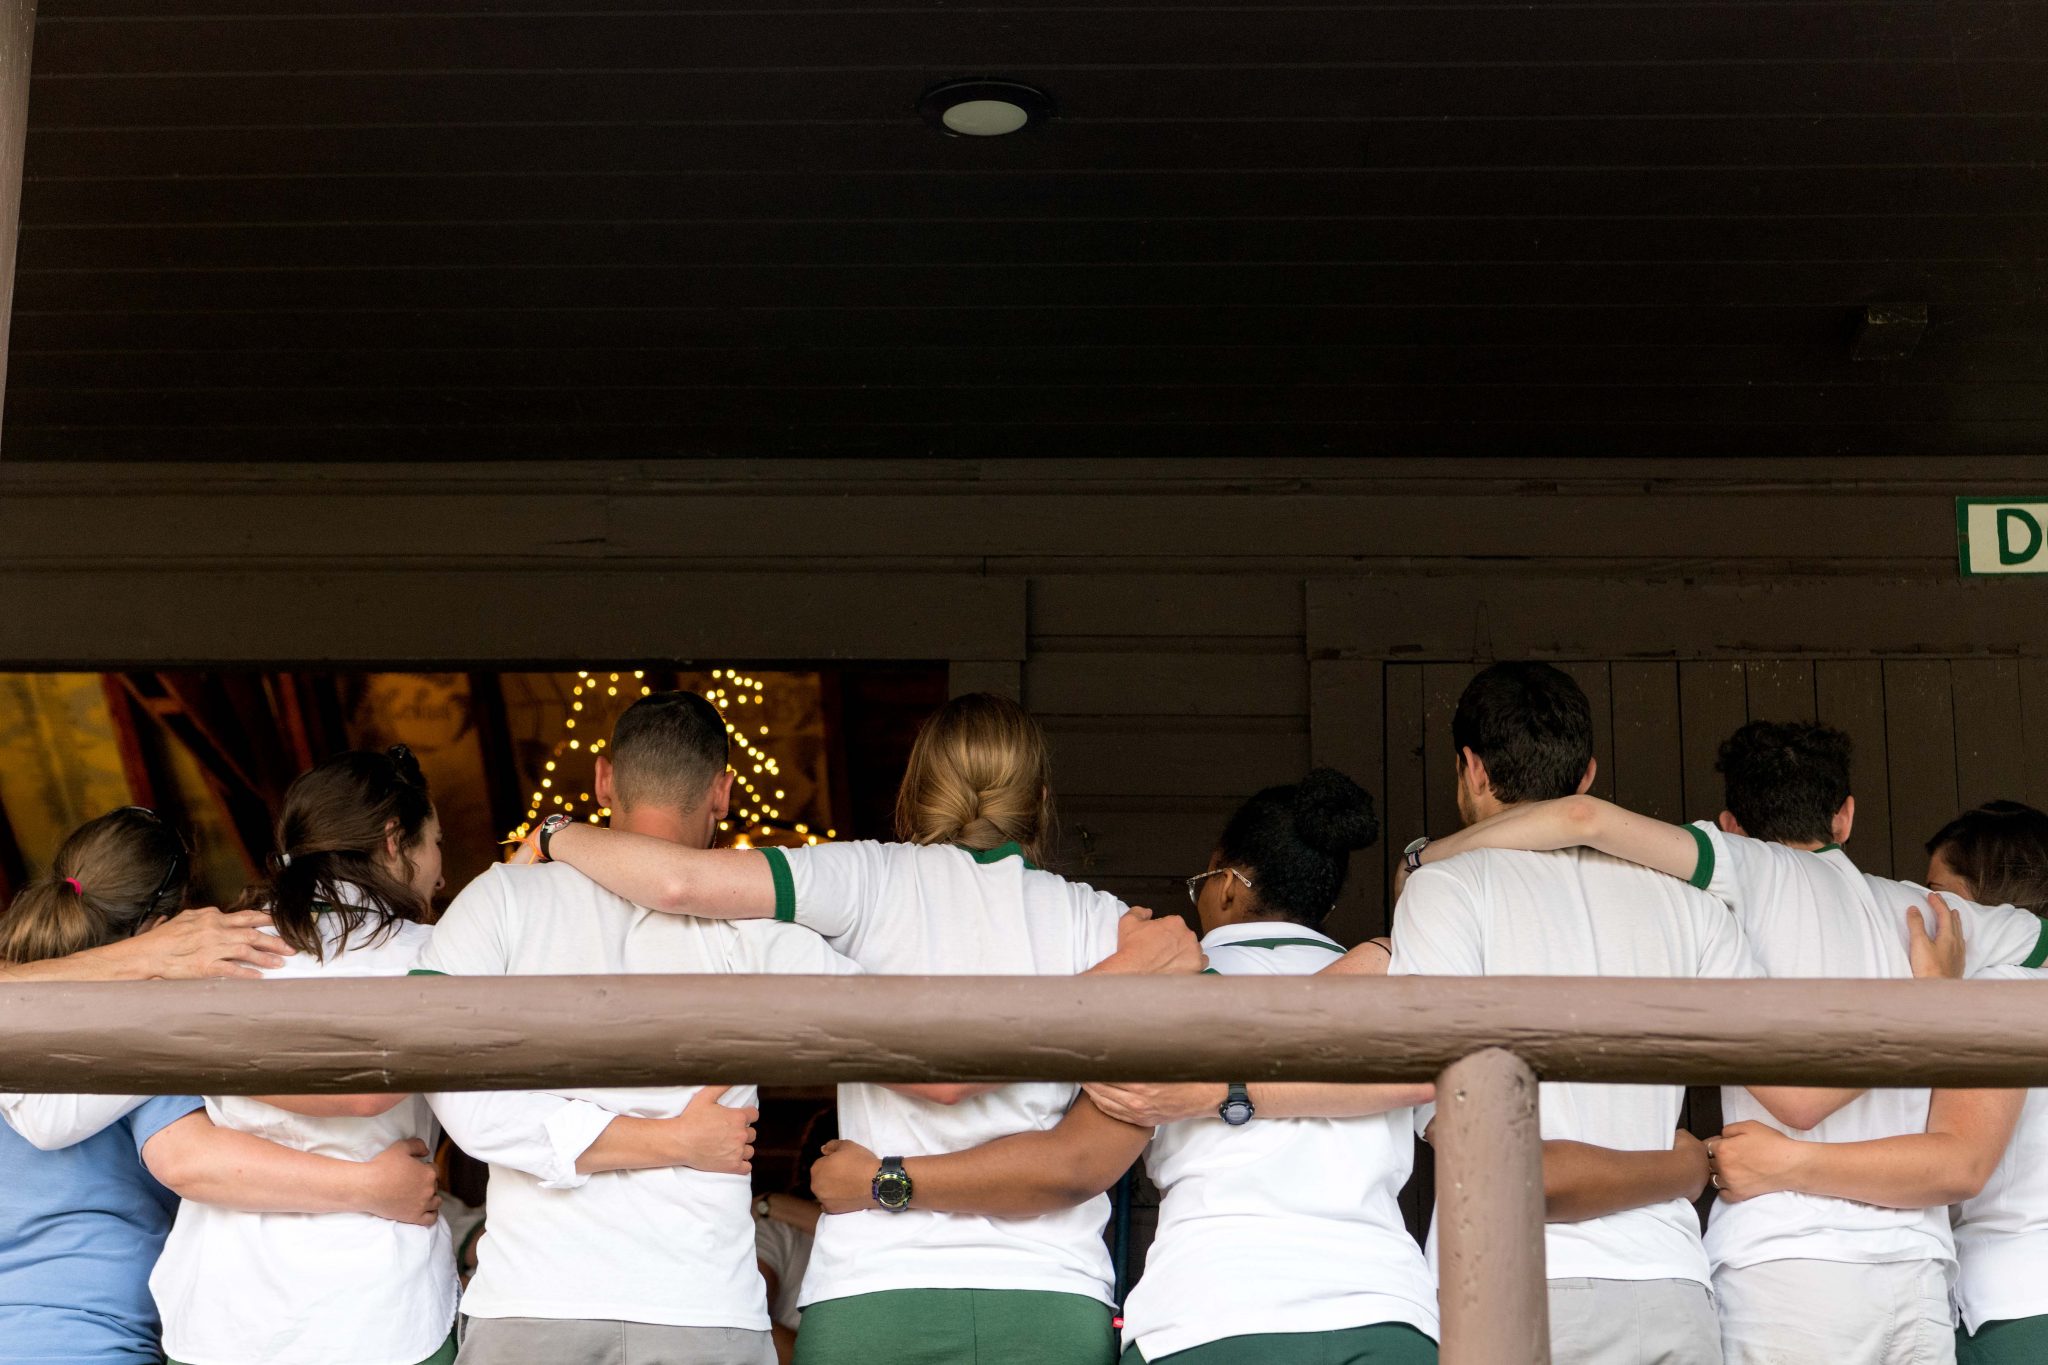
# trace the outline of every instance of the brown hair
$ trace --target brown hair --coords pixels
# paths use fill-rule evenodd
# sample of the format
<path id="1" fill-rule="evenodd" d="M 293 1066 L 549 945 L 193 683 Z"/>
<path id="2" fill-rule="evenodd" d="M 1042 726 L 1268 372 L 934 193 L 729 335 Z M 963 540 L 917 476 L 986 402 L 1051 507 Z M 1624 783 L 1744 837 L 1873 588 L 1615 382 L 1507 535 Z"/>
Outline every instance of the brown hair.
<path id="1" fill-rule="evenodd" d="M 411 889 L 411 850 L 420 845 L 434 810 L 419 765 L 407 746 L 397 744 L 383 753 L 351 750 L 300 775 L 288 788 L 276 827 L 277 851 L 269 861 L 270 876 L 244 890 L 241 905 L 266 910 L 286 944 L 319 960 L 324 956 L 323 928 L 335 928 L 345 942 L 364 924 L 374 925 L 373 943 L 389 936 L 400 922 L 426 922 L 430 907 Z M 386 864 L 387 840 L 395 835 L 404 876 L 395 875 Z"/>
<path id="2" fill-rule="evenodd" d="M 183 906 L 189 872 L 188 852 L 178 833 L 145 807 L 125 807 L 80 825 L 60 846 L 48 873 L 21 890 L 0 920 L 0 961 L 22 963 L 64 956 L 128 937 L 153 916 L 176 913 Z"/>
<path id="3" fill-rule="evenodd" d="M 1925 846 L 1930 855 L 1939 853 L 1952 869 L 1970 885 L 1973 900 L 1986 904 L 2011 904 L 2048 917 L 2048 814 L 2019 802 L 2002 800 L 1987 803 L 1950 820 Z"/>
<path id="4" fill-rule="evenodd" d="M 610 747 L 618 804 L 622 807 L 665 806 L 689 813 L 704 800 L 711 783 L 726 769 L 729 759 L 728 727 L 716 707 L 698 693 L 677 690 L 651 694 L 632 704 L 616 721 Z"/>
<path id="5" fill-rule="evenodd" d="M 957 844 L 978 852 L 1017 843 L 1033 861 L 1039 861 L 1052 828 L 1048 751 L 1040 725 L 1015 702 L 995 694 L 977 693 L 953 698 L 923 725 L 913 746 L 895 808 L 897 837 L 915 844 Z"/>

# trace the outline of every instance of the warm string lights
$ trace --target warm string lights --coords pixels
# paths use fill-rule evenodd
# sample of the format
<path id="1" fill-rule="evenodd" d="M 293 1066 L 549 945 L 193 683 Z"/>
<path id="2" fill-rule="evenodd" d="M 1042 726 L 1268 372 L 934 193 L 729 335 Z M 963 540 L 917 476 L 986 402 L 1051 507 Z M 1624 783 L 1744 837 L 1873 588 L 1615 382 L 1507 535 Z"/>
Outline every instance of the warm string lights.
<path id="1" fill-rule="evenodd" d="M 809 845 L 836 838 L 836 829 L 817 834 L 805 823 L 784 824 L 780 804 L 787 792 L 775 782 L 782 775 L 780 762 L 766 747 L 771 728 L 765 721 L 766 683 L 732 669 L 713 669 L 714 686 L 704 694 L 720 710 L 732 748 L 736 790 L 732 817 L 719 823 L 721 832 L 734 833 L 734 847 L 752 847 L 757 840 L 789 841 L 779 836 L 777 826 Z M 578 759 L 594 759 L 608 744 L 604 737 L 587 740 L 576 732 L 580 722 L 601 713 L 617 714 L 638 697 L 652 694 L 643 670 L 602 674 L 583 669 L 571 689 L 564 736 L 556 742 L 529 797 L 525 819 L 508 834 L 508 841 L 526 838 L 540 819 L 555 813 L 582 814 L 594 825 L 612 814 L 610 807 L 590 808 L 595 799 L 589 790 L 575 791 L 567 766 L 585 767 Z"/>

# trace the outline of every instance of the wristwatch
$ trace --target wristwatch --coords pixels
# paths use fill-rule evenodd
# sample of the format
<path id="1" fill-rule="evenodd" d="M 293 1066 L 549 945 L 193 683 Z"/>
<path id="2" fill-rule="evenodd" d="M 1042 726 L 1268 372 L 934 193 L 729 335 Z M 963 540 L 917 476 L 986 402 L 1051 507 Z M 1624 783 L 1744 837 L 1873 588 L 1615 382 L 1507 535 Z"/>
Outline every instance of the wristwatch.
<path id="1" fill-rule="evenodd" d="M 1420 869 L 1422 852 L 1432 840 L 1425 834 L 1413 840 L 1404 848 L 1403 857 L 1405 868 L 1411 873 Z"/>
<path id="2" fill-rule="evenodd" d="M 574 822 L 572 816 L 562 811 L 547 816 L 538 827 L 536 845 L 539 862 L 544 863 L 552 861 L 549 849 L 551 837 L 561 829 Z"/>
<path id="3" fill-rule="evenodd" d="M 913 1184 L 901 1157 L 884 1157 L 871 1183 L 871 1195 L 879 1206 L 891 1212 L 901 1212 L 909 1207 L 913 1193 Z"/>
<path id="4" fill-rule="evenodd" d="M 768 1195 L 763 1195 L 756 1198 L 753 1206 L 756 1217 L 764 1219 L 770 1218 L 772 1206 Z"/>
<path id="5" fill-rule="evenodd" d="M 1226 1097 L 1218 1109 L 1218 1115 L 1228 1126 L 1242 1126 L 1252 1120 L 1256 1112 L 1246 1085 L 1242 1083 L 1233 1083 L 1228 1086 Z"/>

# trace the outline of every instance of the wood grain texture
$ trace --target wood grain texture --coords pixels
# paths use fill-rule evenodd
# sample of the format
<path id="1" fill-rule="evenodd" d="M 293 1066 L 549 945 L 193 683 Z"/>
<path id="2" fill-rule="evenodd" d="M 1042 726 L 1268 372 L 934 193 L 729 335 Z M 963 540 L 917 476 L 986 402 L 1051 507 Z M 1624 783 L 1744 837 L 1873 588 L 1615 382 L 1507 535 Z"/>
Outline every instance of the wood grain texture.
<path id="1" fill-rule="evenodd" d="M 1608 978 L 807 978 L 699 976 L 355 979 L 286 982 L 0 983 L 0 1090 L 159 1093 L 341 1092 L 680 1084 L 1053 1080 L 1427 1080 L 1468 1054 L 1498 1046 L 1523 1058 L 1547 1081 L 2030 1086 L 2048 1082 L 2048 986 L 2011 982 L 1721 981 Z"/>
<path id="2" fill-rule="evenodd" d="M 1310 760 L 1313 765 L 1335 768 L 1360 784 L 1373 798 L 1382 822 L 1381 836 L 1371 846 L 1352 855 L 1345 888 L 1323 929 L 1347 946 L 1388 931 L 1390 916 L 1385 893 L 1387 860 L 1406 842 L 1392 846 L 1391 818 L 1386 804 L 1385 711 L 1382 666 L 1375 662 L 1317 660 L 1310 663 Z"/>
<path id="3" fill-rule="evenodd" d="M 1891 809 L 1894 876 L 1921 877 L 1927 865 L 1923 842 L 1958 812 L 1951 665 L 1945 661 L 1887 661 L 1884 665 L 1887 747 Z"/>
<path id="4" fill-rule="evenodd" d="M 1748 719 L 1743 663 L 1735 661 L 1699 662 L 1679 664 L 1682 755 L 1686 821 L 1715 818 L 1724 807 L 1724 783 L 1716 768 L 1719 746 Z"/>
<path id="5" fill-rule="evenodd" d="M 1678 665 L 1671 663 L 1622 663 L 1612 665 L 1610 673 L 1612 695 L 1613 799 L 1622 806 L 1668 822 L 1684 822 L 1686 809 L 1683 787 L 1683 750 L 1679 701 Z"/>
<path id="6" fill-rule="evenodd" d="M 1800 660 L 1757 660 L 1745 665 L 1748 712 L 1750 719 L 1769 721 L 1811 721 L 1815 718 L 1816 700 L 1813 663 Z"/>
<path id="7" fill-rule="evenodd" d="M 1504 1049 L 1487 1049 L 1450 1064 L 1437 1081 L 1437 1108 L 1432 1140 L 1437 1153 L 1436 1179 L 1442 1362 L 1446 1365 L 1548 1365 L 1551 1359 L 1545 1248 L 1543 1150 L 1538 1113 L 1538 1078 L 1525 1061 Z"/>
<path id="8" fill-rule="evenodd" d="M 1848 850 L 1860 869 L 1879 876 L 1919 877 L 1924 869 L 1918 863 L 1900 866 L 1892 841 L 1893 819 L 1891 801 L 1883 664 L 1875 660 L 1831 660 L 1815 664 L 1819 721 L 1848 735 L 1852 743 L 1851 789 L 1857 805 Z"/>
<path id="9" fill-rule="evenodd" d="M 1958 808 L 1967 809 L 1995 799 L 2023 800 L 2026 787 L 2025 746 L 2019 661 L 2011 659 L 1965 659 L 1951 663 Z"/>

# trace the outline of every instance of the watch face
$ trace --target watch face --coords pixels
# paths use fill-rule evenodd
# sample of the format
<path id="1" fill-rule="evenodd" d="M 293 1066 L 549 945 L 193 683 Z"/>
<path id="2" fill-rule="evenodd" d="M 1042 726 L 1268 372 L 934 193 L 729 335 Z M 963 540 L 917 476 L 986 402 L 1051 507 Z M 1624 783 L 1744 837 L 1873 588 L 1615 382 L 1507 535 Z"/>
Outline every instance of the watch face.
<path id="1" fill-rule="evenodd" d="M 907 1174 L 896 1172 L 884 1172 L 875 1176 L 873 1182 L 873 1195 L 877 1202 L 886 1209 L 900 1210 L 908 1206 L 911 1196 L 911 1182 Z"/>
<path id="2" fill-rule="evenodd" d="M 1248 1100 L 1228 1100 L 1219 1111 L 1220 1115 L 1226 1123 L 1235 1126 L 1242 1125 L 1249 1122 L 1254 1114 L 1254 1108 Z"/>
<path id="3" fill-rule="evenodd" d="M 1405 854 L 1412 855 L 1420 852 L 1430 841 L 1429 837 L 1425 835 L 1417 838 L 1409 843 L 1404 850 Z"/>

